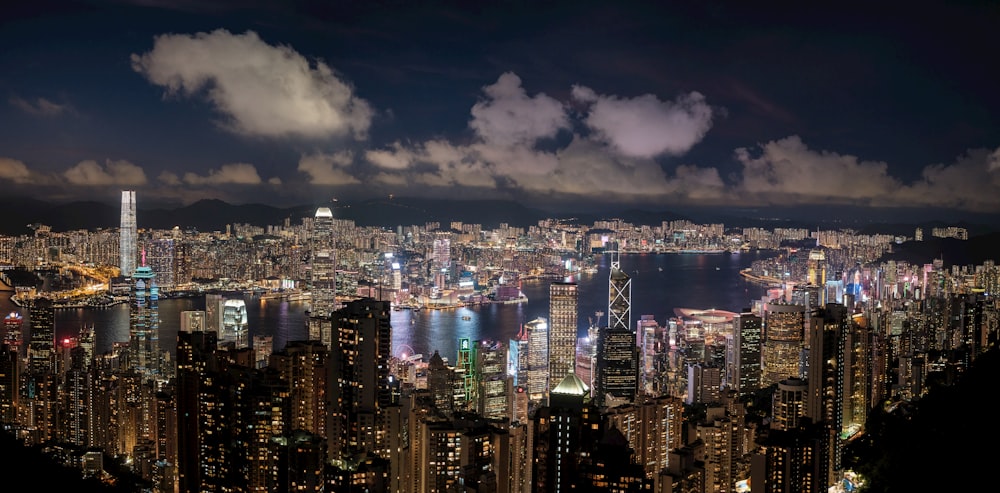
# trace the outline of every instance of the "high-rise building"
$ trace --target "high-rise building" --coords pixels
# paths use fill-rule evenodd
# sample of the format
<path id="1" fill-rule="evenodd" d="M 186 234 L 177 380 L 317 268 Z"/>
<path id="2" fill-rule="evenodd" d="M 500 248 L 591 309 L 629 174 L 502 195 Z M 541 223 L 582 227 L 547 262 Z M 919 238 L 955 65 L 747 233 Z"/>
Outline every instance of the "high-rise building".
<path id="1" fill-rule="evenodd" d="M 631 278 L 620 267 L 620 259 L 616 243 L 614 249 L 610 253 L 611 261 L 609 277 L 608 329 L 632 330 L 631 319 Z"/>
<path id="2" fill-rule="evenodd" d="M 202 310 L 187 310 L 180 313 L 180 325 L 179 330 L 183 332 L 198 332 L 208 330 L 206 323 L 206 311 Z"/>
<path id="3" fill-rule="evenodd" d="M 822 449 L 830 460 L 822 462 L 828 466 L 826 484 L 833 484 L 835 472 L 839 470 L 842 445 L 840 435 L 844 430 L 845 364 L 845 351 L 849 330 L 848 312 L 844 305 L 829 303 L 820 312 L 810 324 L 809 353 L 808 393 L 805 412 L 812 421 L 826 430 L 826 448 Z"/>
<path id="4" fill-rule="evenodd" d="M 232 298 L 225 300 L 223 308 L 223 329 L 219 339 L 220 344 L 229 342 L 234 343 L 237 349 L 249 347 L 248 324 L 247 314 L 245 301 L 241 298 Z"/>
<path id="5" fill-rule="evenodd" d="M 760 389 L 762 378 L 761 356 L 763 333 L 762 318 L 748 310 L 744 311 L 733 318 L 734 360 L 732 370 L 731 386 L 742 396 L 749 395 Z"/>
<path id="6" fill-rule="evenodd" d="M 391 302 L 365 298 L 348 302 L 332 316 L 337 336 L 333 338 L 333 346 L 330 351 L 331 359 L 330 425 L 328 438 L 330 458 L 336 460 L 364 451 L 381 454 L 389 439 L 383 412 L 393 403 L 393 393 L 390 385 L 389 362 L 391 355 Z"/>
<path id="7" fill-rule="evenodd" d="M 144 245 L 145 262 L 153 271 L 156 275 L 157 283 L 161 288 L 168 289 L 172 288 L 176 285 L 175 276 L 175 240 L 172 238 L 159 238 L 148 241 Z"/>
<path id="8" fill-rule="evenodd" d="M 336 257 L 334 244 L 333 221 L 333 213 L 329 207 L 319 207 L 314 216 L 312 236 L 312 252 L 310 266 L 310 291 L 312 299 L 310 313 L 311 317 L 327 318 L 336 306 Z"/>
<path id="9" fill-rule="evenodd" d="M 526 389 L 530 400 L 537 403 L 545 399 L 548 389 L 550 367 L 549 348 L 549 324 L 544 318 L 537 318 L 525 324 L 525 330 L 527 334 L 527 368 Z"/>
<path id="10" fill-rule="evenodd" d="M 574 374 L 568 374 L 559 385 L 553 388 L 549 397 L 549 404 L 539 409 L 532 418 L 532 446 L 535 456 L 532 466 L 532 492 L 554 492 L 567 491 L 576 486 L 581 474 L 581 459 L 592 451 L 603 433 L 604 427 L 597 407 L 590 402 L 588 387 Z"/>
<path id="11" fill-rule="evenodd" d="M 808 391 L 808 385 L 806 381 L 797 377 L 790 377 L 779 382 L 772 398 L 771 421 L 771 429 L 778 430 L 789 430 L 797 428 L 806 416 L 806 403 Z"/>
<path id="12" fill-rule="evenodd" d="M 477 341 L 474 345 L 476 353 L 475 362 L 476 367 L 475 372 L 478 387 L 476 394 L 478 398 L 477 413 L 488 419 L 501 419 L 510 417 L 509 408 L 509 379 L 506 373 L 507 346 L 497 341 Z"/>
<path id="13" fill-rule="evenodd" d="M 800 376 L 799 366 L 801 353 L 805 340 L 805 318 L 806 306 L 798 304 L 768 303 L 765 309 L 765 335 L 762 349 L 763 375 L 762 387 L 767 387 L 787 378 Z"/>
<path id="14" fill-rule="evenodd" d="M 577 283 L 568 281 L 558 281 L 550 284 L 549 327 L 549 389 L 553 389 L 568 375 L 575 371 L 578 312 L 578 299 L 579 295 Z"/>
<path id="15" fill-rule="evenodd" d="M 132 275 L 136 268 L 137 254 L 137 234 L 136 211 L 136 192 L 133 190 L 122 190 L 121 195 L 120 226 L 119 232 L 120 236 L 119 242 L 120 254 L 119 264 L 120 270 L 120 274 L 127 277 Z"/>
<path id="16" fill-rule="evenodd" d="M 146 380 L 157 376 L 161 370 L 159 360 L 160 353 L 158 339 L 160 324 L 158 306 L 159 288 L 155 278 L 155 274 L 150 267 L 143 265 L 135 269 L 133 276 L 134 283 L 130 301 L 129 352 L 130 367 Z"/>

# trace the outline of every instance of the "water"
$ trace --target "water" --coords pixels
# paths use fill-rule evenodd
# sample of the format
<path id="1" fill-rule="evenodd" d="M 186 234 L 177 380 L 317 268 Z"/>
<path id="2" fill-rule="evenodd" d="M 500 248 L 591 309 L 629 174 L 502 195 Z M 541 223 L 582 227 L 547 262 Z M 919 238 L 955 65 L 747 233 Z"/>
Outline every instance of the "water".
<path id="1" fill-rule="evenodd" d="M 643 315 L 651 315 L 661 324 L 674 315 L 674 308 L 718 309 L 738 312 L 765 294 L 765 288 L 746 281 L 738 274 L 740 270 L 751 265 L 753 260 L 772 256 L 768 251 L 736 254 L 669 254 L 621 255 L 621 269 L 632 277 L 632 321 Z M 450 310 L 392 311 L 393 332 L 393 355 L 422 354 L 427 358 L 437 349 L 444 358 L 455 362 L 459 338 L 507 341 L 518 333 L 522 324 L 539 317 L 548 317 L 548 290 L 551 280 L 526 281 L 521 287 L 529 301 L 521 304 L 494 304 Z M 305 303 L 261 299 L 245 294 L 250 335 L 272 335 L 275 348 L 283 348 L 286 342 L 307 338 Z M 56 314 L 56 338 L 76 337 L 82 327 L 95 326 L 97 353 L 110 351 L 115 342 L 125 342 L 128 338 L 128 307 L 124 304 L 102 309 L 59 309 Z M 596 311 L 607 312 L 609 258 L 601 258 L 596 274 L 581 274 L 574 279 L 579 285 L 579 335 L 584 335 Z M 204 298 L 160 299 L 159 309 L 161 321 L 159 339 L 162 348 L 174 353 L 180 313 L 186 310 L 204 310 Z M 25 338 L 30 336 L 29 315 L 10 301 L 10 292 L 0 294 L 0 309 L 4 313 L 14 310 L 22 311 L 25 318 Z M 606 313 L 599 318 L 603 325 L 608 321 Z"/>

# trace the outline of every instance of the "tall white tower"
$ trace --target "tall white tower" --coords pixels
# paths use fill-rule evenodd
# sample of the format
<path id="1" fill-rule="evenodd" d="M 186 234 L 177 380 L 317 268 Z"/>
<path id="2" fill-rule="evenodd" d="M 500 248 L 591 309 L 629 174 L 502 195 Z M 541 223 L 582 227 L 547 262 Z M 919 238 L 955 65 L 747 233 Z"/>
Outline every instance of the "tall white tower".
<path id="1" fill-rule="evenodd" d="M 120 274 L 124 276 L 131 277 L 134 273 L 136 268 L 137 246 L 136 203 L 135 190 L 123 190 L 121 194 L 120 229 L 120 258 L 119 262 Z"/>
<path id="2" fill-rule="evenodd" d="M 310 288 L 312 300 L 311 307 L 311 316 L 324 318 L 329 316 L 336 308 L 336 262 L 333 233 L 333 214 L 331 209 L 327 207 L 318 207 L 314 217 L 312 236 L 312 250 L 310 276 Z"/>

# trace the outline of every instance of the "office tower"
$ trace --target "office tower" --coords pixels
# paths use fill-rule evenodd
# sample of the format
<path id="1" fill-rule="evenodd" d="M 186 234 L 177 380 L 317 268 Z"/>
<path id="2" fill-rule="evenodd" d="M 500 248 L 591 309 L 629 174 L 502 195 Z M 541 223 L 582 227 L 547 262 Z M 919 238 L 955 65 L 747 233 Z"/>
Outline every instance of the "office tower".
<path id="1" fill-rule="evenodd" d="M 179 330 L 183 332 L 199 332 L 208 330 L 206 318 L 206 311 L 202 310 L 187 310 L 180 313 L 180 325 Z"/>
<path id="2" fill-rule="evenodd" d="M 821 307 L 827 303 L 826 292 L 826 254 L 818 248 L 809 250 L 809 258 L 806 262 L 806 282 L 811 286 L 818 286 L 820 289 L 817 302 L 816 307 Z"/>
<path id="3" fill-rule="evenodd" d="M 797 377 L 791 377 L 779 382 L 772 398 L 772 419 L 770 427 L 774 430 L 790 430 L 798 427 L 803 419 L 807 418 L 806 411 L 808 388 L 808 383 L 804 380 Z"/>
<path id="4" fill-rule="evenodd" d="M 455 375 L 452 368 L 447 366 L 437 350 L 435 350 L 428 363 L 427 376 L 427 387 L 431 395 L 431 402 L 433 407 L 444 416 L 449 417 L 453 414 L 455 407 L 454 397 L 453 392 Z"/>
<path id="5" fill-rule="evenodd" d="M 205 318 L 206 322 L 204 330 L 216 332 L 218 337 L 221 337 L 223 326 L 223 318 L 225 297 L 220 294 L 209 293 L 205 295 Z"/>
<path id="6" fill-rule="evenodd" d="M 461 384 L 461 398 L 459 402 L 459 410 L 468 410 L 475 409 L 478 404 L 478 370 L 477 363 L 478 353 L 477 348 L 469 338 L 460 338 L 459 343 L 458 352 L 456 362 L 456 366 L 462 379 Z"/>
<path id="7" fill-rule="evenodd" d="M 575 374 L 569 374 L 550 392 L 548 405 L 538 409 L 532 418 L 533 438 L 532 448 L 535 454 L 532 470 L 532 492 L 558 492 L 572 489 L 580 477 L 581 470 L 580 465 L 581 458 L 589 454 L 603 433 L 604 428 L 598 409 L 589 401 L 589 389 Z"/>
<path id="8" fill-rule="evenodd" d="M 510 418 L 509 407 L 509 390 L 510 384 L 506 372 L 507 347 L 498 341 L 477 341 L 474 345 L 476 352 L 475 363 L 476 367 L 475 372 L 477 376 L 476 382 L 478 387 L 476 394 L 478 398 L 477 413 L 488 419 L 499 419 Z"/>
<path id="9" fill-rule="evenodd" d="M 720 395 L 722 376 L 722 369 L 716 366 L 706 365 L 699 363 L 688 365 L 687 370 L 687 380 L 688 384 L 687 395 L 687 404 L 704 404 L 720 402 Z"/>
<path id="10" fill-rule="evenodd" d="M 735 360 L 732 365 L 733 372 L 731 380 L 732 387 L 737 390 L 740 396 L 746 396 L 752 394 L 761 388 L 762 376 L 761 358 L 762 354 L 763 327 L 761 318 L 747 309 L 733 318 L 733 332 Z"/>
<path id="11" fill-rule="evenodd" d="M 136 195 L 134 190 L 122 190 L 121 195 L 120 224 L 119 232 L 120 236 L 119 243 L 120 255 L 119 259 L 120 275 L 130 277 L 136 269 L 137 251 Z"/>
<path id="12" fill-rule="evenodd" d="M 637 366 L 638 352 L 636 345 L 635 333 L 629 329 L 607 327 L 599 339 L 597 361 L 597 374 L 598 390 L 595 397 L 599 405 L 610 407 L 634 402 L 638 387 L 638 370 Z"/>
<path id="13" fill-rule="evenodd" d="M 818 314 L 810 325 L 810 340 L 808 384 L 809 388 L 805 412 L 812 421 L 826 431 L 826 448 L 821 450 L 829 460 L 823 462 L 828 465 L 827 476 L 823 479 L 828 485 L 833 484 L 835 472 L 840 470 L 841 444 L 840 436 L 844 429 L 843 425 L 845 366 L 845 347 L 849 330 L 847 308 L 843 305 L 830 303 Z"/>
<path id="14" fill-rule="evenodd" d="M 449 270 L 451 266 L 451 258 L 450 239 L 443 234 L 439 234 L 433 241 L 432 248 L 432 267 L 436 273 Z"/>
<path id="15" fill-rule="evenodd" d="M 649 396 L 660 395 L 662 387 L 659 381 L 660 370 L 658 363 L 661 357 L 664 345 L 660 338 L 662 331 L 652 315 L 642 315 L 636 324 L 636 336 L 640 354 L 638 365 L 639 384 L 638 395 Z"/>
<path id="16" fill-rule="evenodd" d="M 620 267 L 620 258 L 616 243 L 610 253 L 611 261 L 609 277 L 608 329 L 632 330 L 631 319 L 631 279 Z"/>
<path id="17" fill-rule="evenodd" d="M 245 301 L 241 298 L 236 299 L 226 299 L 223 306 L 223 329 L 219 338 L 220 345 L 227 343 L 233 343 L 237 349 L 249 347 L 249 335 L 247 315 Z"/>
<path id="18" fill-rule="evenodd" d="M 553 389 L 568 375 L 574 373 L 575 367 L 577 332 L 578 294 L 578 285 L 574 282 L 558 281 L 550 284 L 549 294 L 550 298 L 549 313 L 549 389 Z"/>
<path id="19" fill-rule="evenodd" d="M 367 298 L 348 302 L 332 316 L 337 335 L 334 339 L 331 351 L 331 390 L 329 398 L 331 423 L 328 436 L 330 458 L 336 460 L 364 451 L 382 454 L 388 440 L 383 413 L 393 402 L 389 379 L 389 362 L 391 355 L 391 339 L 390 302 Z"/>
<path id="20" fill-rule="evenodd" d="M 531 402 L 541 402 L 547 394 L 549 381 L 549 326 L 546 320 L 541 318 L 537 318 L 525 324 L 528 339 L 527 350 L 527 383 L 526 388 Z"/>
<path id="21" fill-rule="evenodd" d="M 331 209 L 327 207 L 319 207 L 314 216 L 312 236 L 312 246 L 310 269 L 310 291 L 312 299 L 310 313 L 311 317 L 327 318 L 336 306 L 336 259 L 333 226 L 333 215 Z"/>
<path id="22" fill-rule="evenodd" d="M 767 303 L 765 310 L 765 320 L 764 341 L 762 349 L 763 377 L 762 386 L 767 387 L 789 377 L 799 377 L 799 358 L 804 344 L 805 318 L 805 306 L 794 304 Z"/>
<path id="23" fill-rule="evenodd" d="M 52 300 L 47 298 L 35 298 L 30 300 L 28 309 L 30 325 L 30 341 L 28 349 L 28 372 L 30 377 L 35 378 L 53 372 L 52 361 L 52 355 L 54 351 L 55 335 L 55 310 Z"/>
<path id="24" fill-rule="evenodd" d="M 144 381 L 151 379 L 160 374 L 158 334 L 160 323 L 158 307 L 159 289 L 155 278 L 155 274 L 150 267 L 144 265 L 136 268 L 133 277 L 134 284 L 130 299 L 130 321 L 129 354 L 130 368 L 142 376 Z"/>
<path id="25" fill-rule="evenodd" d="M 145 262 L 153 271 L 156 275 L 157 283 L 162 289 L 171 289 L 176 285 L 175 276 L 175 240 L 172 238 L 157 238 L 146 242 L 143 249 Z"/>

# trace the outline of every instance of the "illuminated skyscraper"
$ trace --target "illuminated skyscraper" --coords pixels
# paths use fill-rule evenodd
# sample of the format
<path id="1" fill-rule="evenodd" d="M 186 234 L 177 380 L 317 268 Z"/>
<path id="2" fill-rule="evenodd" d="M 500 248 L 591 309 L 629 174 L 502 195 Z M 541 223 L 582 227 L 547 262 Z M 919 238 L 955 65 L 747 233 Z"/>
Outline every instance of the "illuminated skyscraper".
<path id="1" fill-rule="evenodd" d="M 225 300 L 223 310 L 223 330 L 219 339 L 220 345 L 227 342 L 233 342 L 237 349 L 249 347 L 249 343 L 247 313 L 245 302 L 242 298 Z"/>
<path id="2" fill-rule="evenodd" d="M 608 329 L 632 330 L 631 319 L 631 279 L 620 267 L 620 258 L 616 243 L 610 253 L 611 261 L 609 281 Z"/>
<path id="3" fill-rule="evenodd" d="M 763 379 L 761 385 L 765 387 L 775 384 L 787 378 L 800 376 L 799 366 L 805 335 L 805 306 L 796 304 L 768 303 L 765 310 L 765 338 L 762 350 L 762 371 Z"/>
<path id="4" fill-rule="evenodd" d="M 318 207 L 314 217 L 312 236 L 312 251 L 310 271 L 310 290 L 312 299 L 310 316 L 323 318 L 328 317 L 336 307 L 336 258 L 334 246 L 333 227 L 333 215 L 331 209 L 327 207 Z"/>
<path id="5" fill-rule="evenodd" d="M 150 267 L 144 265 L 136 268 L 133 275 L 134 287 L 130 301 L 130 320 L 129 355 L 130 367 L 146 380 L 155 376 L 160 373 L 158 337 L 160 322 L 158 308 L 159 288 L 155 278 L 155 274 Z"/>
<path id="6" fill-rule="evenodd" d="M 527 334 L 527 384 L 518 384 L 526 387 L 531 401 L 538 402 L 543 400 L 548 391 L 549 371 L 549 325 L 545 319 L 537 318 L 525 324 L 525 330 Z"/>
<path id="7" fill-rule="evenodd" d="M 120 238 L 119 242 L 120 254 L 119 264 L 120 270 L 120 274 L 127 277 L 132 276 L 136 268 L 137 246 L 136 201 L 135 190 L 123 190 L 121 194 L 120 227 Z"/>
<path id="8" fill-rule="evenodd" d="M 578 285 L 574 282 L 558 281 L 550 284 L 549 329 L 549 389 L 553 389 L 569 375 L 574 373 L 575 369 L 577 332 L 578 295 Z"/>
<path id="9" fill-rule="evenodd" d="M 735 360 L 732 365 L 732 384 L 741 396 L 749 395 L 760 389 L 762 376 L 761 365 L 761 352 L 763 333 L 762 321 L 760 317 L 748 310 L 733 318 L 733 331 Z"/>

